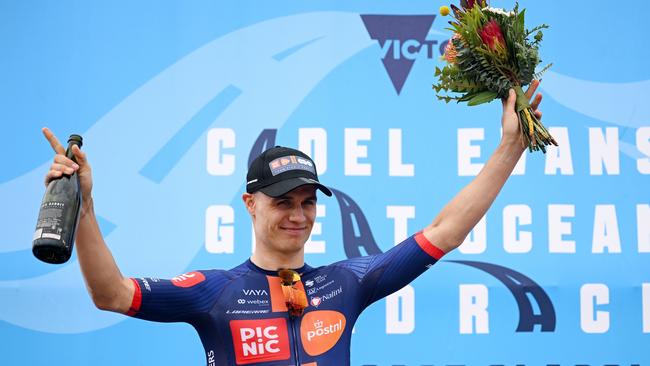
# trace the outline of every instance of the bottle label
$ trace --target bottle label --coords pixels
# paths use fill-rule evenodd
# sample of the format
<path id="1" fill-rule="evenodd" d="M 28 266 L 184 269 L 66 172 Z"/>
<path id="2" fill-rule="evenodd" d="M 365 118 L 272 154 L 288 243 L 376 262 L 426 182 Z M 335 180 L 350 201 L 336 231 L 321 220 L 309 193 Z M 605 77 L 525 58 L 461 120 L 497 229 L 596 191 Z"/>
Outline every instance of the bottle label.
<path id="1" fill-rule="evenodd" d="M 60 240 L 63 229 L 62 226 L 63 216 L 65 208 L 65 202 L 49 201 L 42 204 L 37 223 L 36 229 L 33 240 L 44 238 L 52 238 L 50 239 Z"/>

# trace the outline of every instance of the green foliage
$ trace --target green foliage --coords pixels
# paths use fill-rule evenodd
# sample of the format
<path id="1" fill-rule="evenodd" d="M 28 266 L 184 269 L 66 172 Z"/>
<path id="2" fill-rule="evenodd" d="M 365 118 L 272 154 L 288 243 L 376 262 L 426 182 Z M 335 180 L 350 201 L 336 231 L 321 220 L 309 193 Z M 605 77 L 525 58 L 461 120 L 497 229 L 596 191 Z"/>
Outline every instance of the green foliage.
<path id="1" fill-rule="evenodd" d="M 544 23 L 529 30 L 525 29 L 525 9 L 519 10 L 520 5 L 516 4 L 511 12 L 478 6 L 468 9 L 460 9 L 453 6 L 455 19 L 449 23 L 456 36 L 450 40 L 457 53 L 455 59 L 443 68 L 436 68 L 435 74 L 439 82 L 433 86 L 439 100 L 465 102 L 469 105 L 476 105 L 488 102 L 498 97 L 506 97 L 510 88 L 528 84 L 548 69 L 549 65 L 536 74 L 535 70 L 541 61 L 538 51 L 543 36 L 542 29 L 549 28 Z M 496 42 L 492 48 L 485 44 L 480 36 L 486 24 L 494 19 L 499 26 L 506 45 Z M 534 41 L 528 38 L 533 35 Z"/>
<path id="2" fill-rule="evenodd" d="M 489 91 L 484 91 L 475 94 L 468 100 L 468 104 L 469 106 L 473 106 L 489 102 L 496 98 L 498 93 Z"/>

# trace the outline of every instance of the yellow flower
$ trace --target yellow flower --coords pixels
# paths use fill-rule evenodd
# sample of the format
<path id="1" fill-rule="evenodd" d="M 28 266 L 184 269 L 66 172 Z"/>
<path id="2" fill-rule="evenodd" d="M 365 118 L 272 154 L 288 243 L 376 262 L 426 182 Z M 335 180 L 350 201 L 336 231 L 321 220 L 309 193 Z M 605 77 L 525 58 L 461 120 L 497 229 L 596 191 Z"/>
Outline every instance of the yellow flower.
<path id="1" fill-rule="evenodd" d="M 443 16 L 447 16 L 450 12 L 450 10 L 448 6 L 444 6 L 444 5 L 439 8 L 439 13 Z"/>

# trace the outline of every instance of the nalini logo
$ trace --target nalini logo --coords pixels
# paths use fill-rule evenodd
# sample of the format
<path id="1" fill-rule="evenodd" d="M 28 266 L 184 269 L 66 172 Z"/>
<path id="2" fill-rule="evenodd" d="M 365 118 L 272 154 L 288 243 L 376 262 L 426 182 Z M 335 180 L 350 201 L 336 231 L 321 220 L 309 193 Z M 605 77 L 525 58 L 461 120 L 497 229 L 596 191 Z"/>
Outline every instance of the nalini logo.
<path id="1" fill-rule="evenodd" d="M 427 40 L 426 37 L 435 19 L 435 15 L 361 15 L 362 20 L 371 38 L 378 41 L 381 48 L 382 62 L 398 95 L 399 95 L 410 72 L 416 58 L 421 57 L 432 59 L 437 48 L 438 40 Z"/>
<path id="2" fill-rule="evenodd" d="M 307 280 L 305 283 L 306 286 L 309 287 L 313 286 L 314 285 L 314 281 L 310 280 Z"/>
<path id="3" fill-rule="evenodd" d="M 316 356 L 324 353 L 334 347 L 344 332 L 346 323 L 346 318 L 342 313 L 335 311 L 324 310 L 322 311 L 315 311 L 309 312 L 302 317 L 300 330 L 301 339 L 305 352 L 311 356 Z"/>
<path id="4" fill-rule="evenodd" d="M 337 289 L 333 290 L 330 292 L 321 296 L 316 297 L 312 297 L 310 302 L 313 306 L 317 307 L 323 302 L 330 300 L 343 292 L 342 286 L 341 286 Z"/>
<path id="5" fill-rule="evenodd" d="M 230 321 L 230 325 L 235 353 L 236 361 L 237 365 L 282 360 L 286 360 L 290 358 L 289 342 L 287 330 L 286 320 L 282 318 L 273 318 L 271 319 L 243 320 L 234 320 Z"/>
<path id="6" fill-rule="evenodd" d="M 171 280 L 172 284 L 178 287 L 186 288 L 191 287 L 205 280 L 205 276 L 202 273 L 194 271 L 189 273 L 183 274 L 175 277 Z"/>

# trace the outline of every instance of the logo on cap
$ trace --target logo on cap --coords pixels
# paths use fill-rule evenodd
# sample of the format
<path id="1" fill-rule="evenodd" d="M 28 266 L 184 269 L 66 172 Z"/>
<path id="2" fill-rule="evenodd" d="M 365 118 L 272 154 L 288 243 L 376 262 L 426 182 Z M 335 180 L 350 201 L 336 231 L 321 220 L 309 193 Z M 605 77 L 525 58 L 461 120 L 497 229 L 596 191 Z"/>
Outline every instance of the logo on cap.
<path id="1" fill-rule="evenodd" d="M 313 163 L 307 159 L 293 155 L 288 156 L 280 157 L 273 160 L 269 163 L 269 167 L 273 176 L 289 171 L 294 170 L 303 170 L 311 172 L 312 174 L 316 174 Z"/>

